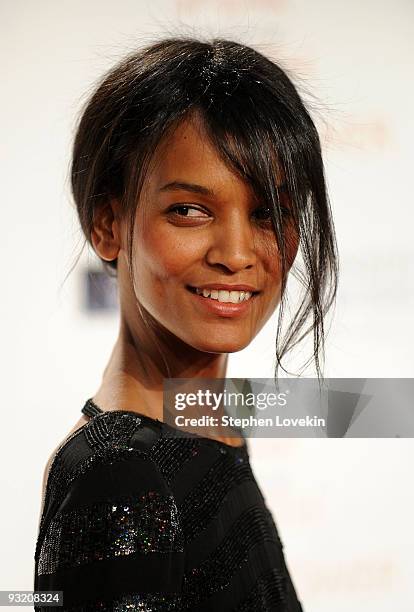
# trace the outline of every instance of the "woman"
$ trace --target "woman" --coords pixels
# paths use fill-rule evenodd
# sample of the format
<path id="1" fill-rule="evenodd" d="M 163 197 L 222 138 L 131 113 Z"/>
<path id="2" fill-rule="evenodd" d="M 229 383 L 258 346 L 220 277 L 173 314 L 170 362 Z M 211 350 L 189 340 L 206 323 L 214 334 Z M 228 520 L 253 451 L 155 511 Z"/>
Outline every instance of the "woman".
<path id="1" fill-rule="evenodd" d="M 163 380 L 173 378 L 225 378 L 228 354 L 246 348 L 280 304 L 276 353 L 277 368 L 285 351 L 313 328 L 315 364 L 320 375 L 319 354 L 323 347 L 323 318 L 335 296 L 337 273 L 335 236 L 325 187 L 319 139 L 313 123 L 292 82 L 277 65 L 253 49 L 234 42 L 217 39 L 210 42 L 182 38 L 162 40 L 126 58 L 105 76 L 84 108 L 75 139 L 72 168 L 72 190 L 84 235 L 109 272 L 117 274 L 121 320 L 119 334 L 97 393 L 84 404 L 83 416 L 55 454 L 49 469 L 35 557 L 35 590 L 63 590 L 63 610 L 91 610 L 298 611 L 302 609 L 286 565 L 277 529 L 251 470 L 246 440 L 229 435 L 180 434 L 163 419 Z M 287 277 L 301 245 L 305 268 L 302 279 L 307 291 L 280 347 L 279 334 Z M 300 335 L 310 313 L 313 324 Z"/>

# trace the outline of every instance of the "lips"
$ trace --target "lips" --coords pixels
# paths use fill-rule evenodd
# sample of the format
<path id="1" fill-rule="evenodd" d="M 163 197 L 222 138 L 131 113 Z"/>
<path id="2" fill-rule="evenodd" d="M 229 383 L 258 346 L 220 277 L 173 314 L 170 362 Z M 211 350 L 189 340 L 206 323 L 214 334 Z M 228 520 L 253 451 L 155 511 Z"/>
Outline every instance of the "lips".
<path id="1" fill-rule="evenodd" d="M 248 291 L 253 294 L 261 292 L 257 288 L 251 285 L 245 284 L 236 284 L 234 285 L 218 283 L 217 284 L 211 283 L 206 284 L 201 284 L 196 286 L 186 285 L 190 290 L 203 289 L 222 291 L 242 291 L 246 292 Z"/>
<path id="2" fill-rule="evenodd" d="M 197 308 L 201 308 L 203 313 L 209 313 L 221 317 L 238 317 L 246 315 L 250 311 L 251 305 L 256 299 L 257 292 L 251 295 L 250 299 L 240 301 L 235 303 L 230 301 L 221 301 L 198 294 L 194 287 L 187 286 L 187 288 L 194 297 Z M 230 292 L 226 291 L 227 295 Z"/>
<path id="3" fill-rule="evenodd" d="M 234 290 L 230 291 L 222 289 L 205 289 L 193 288 L 189 290 L 203 297 L 216 300 L 222 303 L 239 303 L 243 301 L 247 301 L 253 297 L 254 293 L 247 291 Z"/>
<path id="4" fill-rule="evenodd" d="M 245 292 L 250 292 L 253 296 L 261 292 L 255 289 L 250 286 L 246 285 L 235 285 L 237 286 L 222 285 L 203 285 L 198 287 L 187 285 L 186 288 L 195 294 L 199 290 L 206 289 L 210 291 L 225 291 L 232 292 L 230 291 Z"/>

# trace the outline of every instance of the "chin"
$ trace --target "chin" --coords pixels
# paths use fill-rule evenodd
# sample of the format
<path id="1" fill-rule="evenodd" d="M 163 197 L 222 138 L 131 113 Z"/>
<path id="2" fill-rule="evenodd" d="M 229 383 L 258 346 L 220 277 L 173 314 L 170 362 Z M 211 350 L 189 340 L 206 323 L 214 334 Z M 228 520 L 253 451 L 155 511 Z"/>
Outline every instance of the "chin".
<path id="1" fill-rule="evenodd" d="M 249 345 L 251 341 L 251 339 L 243 341 L 241 340 L 222 340 L 212 341 L 210 338 L 207 343 L 205 338 L 203 341 L 191 343 L 193 347 L 200 351 L 210 353 L 220 354 L 225 353 L 232 353 L 241 351 Z"/>

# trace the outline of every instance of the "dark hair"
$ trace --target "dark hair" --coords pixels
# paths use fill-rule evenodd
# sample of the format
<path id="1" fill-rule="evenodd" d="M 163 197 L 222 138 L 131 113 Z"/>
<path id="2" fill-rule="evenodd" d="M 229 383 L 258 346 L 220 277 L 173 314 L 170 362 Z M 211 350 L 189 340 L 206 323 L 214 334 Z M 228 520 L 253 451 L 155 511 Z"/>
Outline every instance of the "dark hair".
<path id="1" fill-rule="evenodd" d="M 225 161 L 249 184 L 270 210 L 282 260 L 282 291 L 276 340 L 276 380 L 279 366 L 287 373 L 281 362 L 282 357 L 313 330 L 314 334 L 313 353 L 304 366 L 314 358 L 318 377 L 322 377 L 320 357 L 325 347 L 324 318 L 336 296 L 338 277 L 338 256 L 334 227 L 325 184 L 320 142 L 317 130 L 297 90 L 285 72 L 275 63 L 254 49 L 233 41 L 218 39 L 207 41 L 183 37 L 173 37 L 157 41 L 129 55 L 106 74 L 88 101 L 80 119 L 74 144 L 71 177 L 73 195 L 83 232 L 90 244 L 95 210 L 110 198 L 118 198 L 128 219 L 128 263 L 132 279 L 133 222 L 143 182 L 154 152 L 160 141 L 195 110 L 201 115 L 212 142 Z M 276 181 L 275 159 L 283 168 L 292 208 L 291 212 L 299 237 L 304 266 L 303 272 L 293 267 L 292 272 L 305 289 L 305 294 L 283 340 L 279 342 L 286 295 L 286 266 L 284 224 Z M 116 261 L 103 263 L 109 273 L 116 274 Z M 311 325 L 305 326 L 312 313 Z"/>

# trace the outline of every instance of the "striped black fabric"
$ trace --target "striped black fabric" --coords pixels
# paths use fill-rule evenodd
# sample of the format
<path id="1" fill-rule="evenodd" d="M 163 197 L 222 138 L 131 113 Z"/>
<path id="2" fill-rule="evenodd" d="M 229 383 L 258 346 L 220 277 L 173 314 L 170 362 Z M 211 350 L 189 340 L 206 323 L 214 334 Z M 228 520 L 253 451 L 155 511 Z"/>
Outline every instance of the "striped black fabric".
<path id="1" fill-rule="evenodd" d="M 63 607 L 35 606 L 36 610 L 65 610 L 76 612 L 103 610 L 170 611 L 303 612 L 285 562 L 282 544 L 275 524 L 252 472 L 247 445 L 236 447 L 193 434 L 183 437 L 167 424 L 134 412 L 122 410 L 103 412 L 89 399 L 81 411 L 91 419 L 63 443 L 56 453 L 49 472 L 35 555 L 35 590 L 63 590 Z"/>

